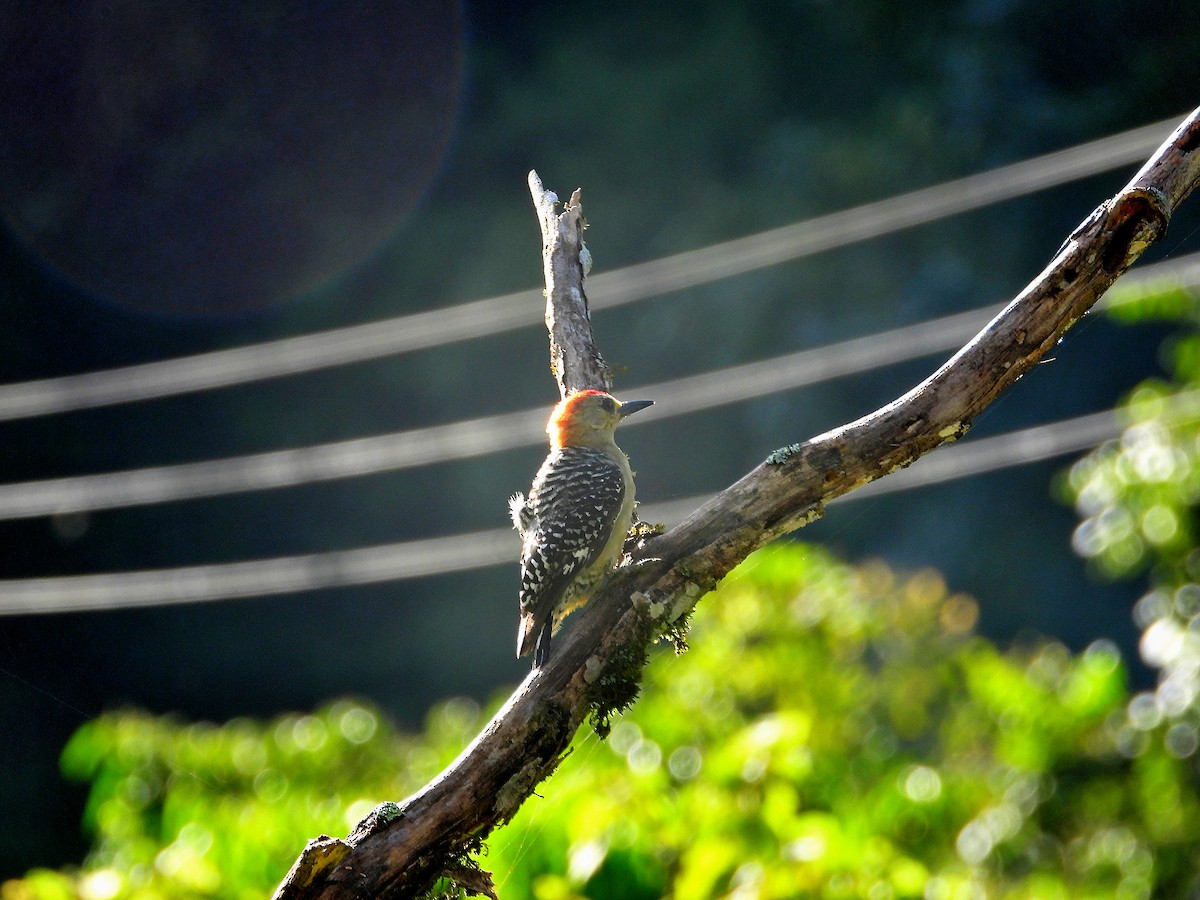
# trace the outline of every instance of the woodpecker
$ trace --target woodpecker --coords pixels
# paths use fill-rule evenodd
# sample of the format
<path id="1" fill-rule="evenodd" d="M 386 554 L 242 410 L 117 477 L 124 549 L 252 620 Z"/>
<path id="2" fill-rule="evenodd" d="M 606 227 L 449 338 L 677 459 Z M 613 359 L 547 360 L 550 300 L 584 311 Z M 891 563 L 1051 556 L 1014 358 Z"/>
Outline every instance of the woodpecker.
<path id="1" fill-rule="evenodd" d="M 620 557 L 633 517 L 635 493 L 633 473 L 626 456 L 614 441 L 614 431 L 623 418 L 654 403 L 649 400 L 620 401 L 604 391 L 586 390 L 572 393 L 557 404 L 546 427 L 551 450 L 536 475 L 527 498 L 518 492 L 509 501 L 511 520 L 523 539 L 517 658 L 534 653 L 533 668 L 541 667 L 547 655 L 551 637 L 568 613 L 583 605 Z"/>

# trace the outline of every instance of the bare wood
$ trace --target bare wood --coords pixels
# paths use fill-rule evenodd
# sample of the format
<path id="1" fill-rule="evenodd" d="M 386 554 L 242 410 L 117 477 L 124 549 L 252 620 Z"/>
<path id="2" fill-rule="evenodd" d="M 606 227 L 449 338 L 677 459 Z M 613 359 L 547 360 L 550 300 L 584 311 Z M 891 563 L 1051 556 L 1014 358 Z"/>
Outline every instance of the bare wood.
<path id="1" fill-rule="evenodd" d="M 547 302 L 545 320 L 549 336 L 551 369 L 558 383 L 561 396 L 583 389 L 610 390 L 611 378 L 608 368 L 594 342 L 590 320 L 590 312 L 584 286 L 589 256 L 582 238 L 586 223 L 583 217 L 580 189 L 576 189 L 562 211 L 558 212 L 558 197 L 545 189 L 535 170 L 527 178 L 543 235 L 543 258 Z"/>
<path id="2" fill-rule="evenodd" d="M 1069 237 L 1047 268 L 964 348 L 917 387 L 870 415 L 800 444 L 780 450 L 666 534 L 649 540 L 632 555 L 637 565 L 620 570 L 557 641 L 546 665 L 530 674 L 472 744 L 430 784 L 400 804 L 383 804 L 344 841 L 323 838 L 311 843 L 277 891 L 278 899 L 313 898 L 409 897 L 417 895 L 495 826 L 506 823 L 562 758 L 577 728 L 597 704 L 613 704 L 608 688 L 637 677 L 648 641 L 684 614 L 730 570 L 754 550 L 820 516 L 827 501 L 907 465 L 926 452 L 964 435 L 974 418 L 1043 356 L 1145 249 L 1162 237 L 1172 212 L 1200 183 L 1200 109 L 1193 112 L 1122 191 L 1098 208 Z M 560 376 L 592 378 L 589 327 L 582 354 L 573 355 L 567 345 L 555 365 Z M 570 263 L 570 258 L 546 267 L 550 304 L 558 294 L 549 280 Z M 544 230 L 550 218 L 538 203 Z M 577 194 L 563 215 L 579 207 Z M 563 390 L 589 385 L 566 381 Z"/>

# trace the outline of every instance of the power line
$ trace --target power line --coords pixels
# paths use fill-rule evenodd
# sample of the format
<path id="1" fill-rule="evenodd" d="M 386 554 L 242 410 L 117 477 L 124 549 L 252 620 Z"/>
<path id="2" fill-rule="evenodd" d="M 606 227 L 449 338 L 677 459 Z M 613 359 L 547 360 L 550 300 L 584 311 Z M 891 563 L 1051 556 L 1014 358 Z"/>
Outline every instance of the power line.
<path id="1" fill-rule="evenodd" d="M 403 580 L 481 568 L 516 559 L 519 552 L 517 536 L 511 530 L 496 529 L 459 535 L 355 549 L 241 562 L 106 574 L 0 581 L 0 616 L 126 609 L 258 597 Z"/>
<path id="2" fill-rule="evenodd" d="M 445 537 L 395 543 L 348 550 L 241 562 L 115 573 L 47 577 L 0 581 L 0 616 L 110 610 L 268 596 L 442 575 L 504 564 L 515 564 L 519 540 L 511 529 L 501 528 Z M 917 461 L 912 467 L 839 498 L 847 501 L 916 488 L 1066 455 L 1120 435 L 1116 412 L 1106 411 L 976 441 L 969 440 L 943 448 Z M 709 499 L 710 495 L 644 506 L 643 519 L 676 524 Z"/>
<path id="3" fill-rule="evenodd" d="M 285 487 L 379 473 L 486 455 L 497 451 L 535 444 L 544 438 L 546 410 L 536 409 L 350 440 L 228 458 L 115 472 L 0 485 L 0 520 L 111 509 Z"/>
<path id="4" fill-rule="evenodd" d="M 0 520 L 138 506 L 362 476 L 484 456 L 494 452 L 543 443 L 547 409 L 539 408 L 362 438 L 215 460 L 0 485 Z M 993 308 L 962 313 L 925 323 L 757 362 L 631 389 L 626 393 L 671 399 L 625 427 L 762 396 L 955 348 L 977 332 Z"/>
<path id="5" fill-rule="evenodd" d="M 545 409 L 538 408 L 398 432 L 215 460 L 0 485 L 0 520 L 121 508 L 279 488 L 375 474 L 483 456 L 495 452 L 540 444 L 544 439 Z M 630 389 L 627 393 L 665 400 L 624 427 L 628 427 L 781 392 L 957 349 L 974 335 L 1003 307 L 995 305 L 768 359 Z M 1200 253 L 1142 268 L 1121 281 L 1121 296 L 1136 295 L 1141 286 L 1168 279 L 1183 284 L 1200 284 Z"/>
<path id="6" fill-rule="evenodd" d="M 1160 144 L 1178 123 L 1176 117 L 1035 158 L 746 237 L 598 274 L 588 280 L 592 309 L 610 308 L 845 246 L 1141 161 Z M 285 339 L 115 369 L 0 386 L 0 422 L 220 388 L 395 355 L 512 330 L 541 320 L 543 295 L 536 288 L 454 306 Z"/>
<path id="7" fill-rule="evenodd" d="M 589 281 L 588 293 L 596 308 L 612 306 L 737 275 L 838 248 L 1043 190 L 1143 160 L 1175 130 L 1183 115 L 1034 158 L 734 240 L 617 270 Z"/>

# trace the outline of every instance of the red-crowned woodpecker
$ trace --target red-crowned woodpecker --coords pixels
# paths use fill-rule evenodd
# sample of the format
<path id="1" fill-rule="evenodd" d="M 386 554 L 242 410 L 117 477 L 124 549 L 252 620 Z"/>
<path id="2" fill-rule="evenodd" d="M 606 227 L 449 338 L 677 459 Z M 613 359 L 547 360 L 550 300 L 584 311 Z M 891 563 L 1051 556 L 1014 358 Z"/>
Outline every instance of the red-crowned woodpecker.
<path id="1" fill-rule="evenodd" d="M 614 442 L 614 432 L 623 417 L 652 405 L 652 400 L 621 401 L 600 390 L 585 390 L 570 394 L 556 405 L 547 427 L 551 450 L 533 481 L 528 498 L 518 493 L 509 500 L 512 522 L 523 538 L 517 658 L 534 652 L 534 668 L 541 666 L 547 655 L 550 639 L 568 613 L 583 605 L 621 556 L 634 511 L 635 492 L 633 475 L 627 457 Z"/>

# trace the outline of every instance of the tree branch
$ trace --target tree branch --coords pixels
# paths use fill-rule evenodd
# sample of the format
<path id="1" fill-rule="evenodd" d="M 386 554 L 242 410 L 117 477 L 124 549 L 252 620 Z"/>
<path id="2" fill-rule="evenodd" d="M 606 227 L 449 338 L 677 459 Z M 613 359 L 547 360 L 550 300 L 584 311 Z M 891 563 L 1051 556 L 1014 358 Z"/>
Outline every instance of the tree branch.
<path id="1" fill-rule="evenodd" d="M 580 189 L 576 189 L 561 214 L 557 211 L 558 198 L 553 192 L 545 191 L 536 171 L 530 171 L 528 181 L 543 235 L 543 255 L 547 302 L 545 320 L 549 336 L 551 370 L 557 380 L 562 398 L 572 392 L 585 389 L 609 390 L 612 386 L 610 372 L 594 342 L 590 320 L 590 312 L 584 287 L 590 256 L 582 239 L 582 233 L 586 225 L 582 211 Z"/>
<path id="2" fill-rule="evenodd" d="M 730 570 L 756 549 L 822 515 L 825 502 L 909 464 L 926 452 L 964 435 L 975 417 L 1042 357 L 1146 248 L 1162 237 L 1173 210 L 1200 184 L 1200 108 L 1191 114 L 1124 189 L 1092 213 L 1068 238 L 1047 268 L 965 347 L 917 387 L 870 415 L 797 445 L 781 449 L 665 535 L 652 538 L 632 554 L 635 565 L 618 570 L 558 640 L 546 665 L 531 673 L 482 732 L 444 772 L 402 804 L 383 804 L 343 841 L 325 837 L 311 842 L 280 887 L 276 898 L 410 897 L 420 893 L 496 826 L 507 822 L 563 757 L 577 728 L 591 712 L 602 720 L 633 701 L 648 644 L 688 612 Z M 553 367 L 562 391 L 608 385 L 608 372 L 591 340 L 580 255 L 583 220 L 577 191 L 561 215 L 532 173 L 529 179 L 543 229 Z"/>

